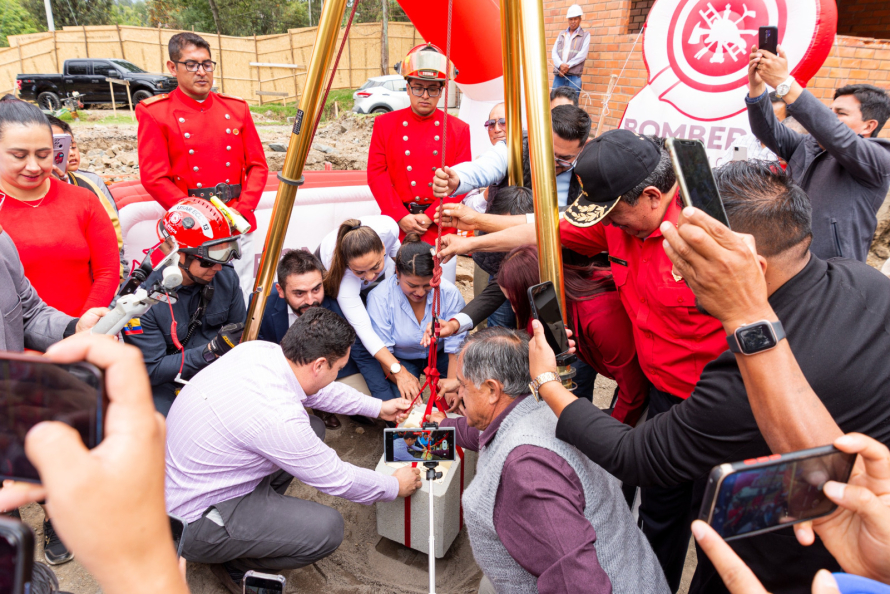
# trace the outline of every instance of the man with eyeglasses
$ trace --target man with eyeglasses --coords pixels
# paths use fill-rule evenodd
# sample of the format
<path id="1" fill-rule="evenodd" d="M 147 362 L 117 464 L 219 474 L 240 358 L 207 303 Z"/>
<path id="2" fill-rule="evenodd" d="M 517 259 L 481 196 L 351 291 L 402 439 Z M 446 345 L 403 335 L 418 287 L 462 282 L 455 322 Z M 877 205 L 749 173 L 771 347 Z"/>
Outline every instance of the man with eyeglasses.
<path id="1" fill-rule="evenodd" d="M 436 169 L 442 166 L 443 136 L 446 141 L 446 165 L 471 160 L 469 125 L 454 116 L 447 117 L 447 137 L 444 128 L 446 121 L 437 105 L 444 91 L 445 81 L 454 74 L 445 55 L 433 44 L 423 44 L 412 49 L 401 64 L 401 74 L 406 78 L 410 107 L 378 116 L 375 121 L 368 158 L 368 183 L 383 214 L 397 221 L 401 230 L 401 238 L 412 232 L 419 233 L 424 241 L 435 245 L 438 230 L 432 220 L 439 202 L 432 192 L 432 178 Z M 457 268 L 453 265 L 445 269 L 446 278 L 453 281 Z M 454 228 L 442 228 L 443 235 L 456 232 Z M 446 202 L 460 202 L 460 197 L 448 198 Z"/>
<path id="2" fill-rule="evenodd" d="M 124 340 L 136 346 L 142 351 L 152 387 L 154 403 L 158 411 L 166 416 L 177 395 L 190 378 L 212 363 L 239 343 L 246 315 L 246 309 L 236 272 L 230 263 L 242 256 L 239 244 L 243 236 L 237 236 L 221 212 L 210 203 L 199 198 L 185 198 L 170 209 L 158 223 L 158 238 L 174 237 L 179 245 L 179 266 L 184 280 L 176 290 L 176 302 L 171 305 L 164 303 L 156 304 L 140 318 L 134 318 L 123 331 Z M 157 270 L 145 282 L 149 287 L 162 272 Z"/>
<path id="3" fill-rule="evenodd" d="M 563 209 L 579 195 L 580 189 L 572 174 L 575 163 L 588 139 L 591 127 L 590 117 L 583 109 L 569 105 L 561 105 L 552 109 L 553 144 L 558 204 Z M 503 187 L 507 185 L 507 166 L 508 150 L 505 142 L 498 141 L 493 148 L 475 160 L 463 162 L 453 166 L 437 169 L 433 183 L 434 196 L 448 196 L 456 194 L 465 194 L 475 189 L 492 186 Z M 527 138 L 523 139 L 524 184 L 527 188 L 531 186 Z M 444 219 L 445 225 L 451 222 L 450 217 Z M 493 197 L 489 190 L 489 202 Z"/>
<path id="4" fill-rule="evenodd" d="M 247 104 L 243 99 L 213 92 L 215 65 L 207 41 L 192 32 L 175 34 L 168 43 L 169 58 L 167 69 L 177 78 L 178 86 L 174 91 L 145 100 L 137 106 L 139 163 L 141 182 L 148 193 L 167 210 L 187 196 L 208 200 L 214 195 L 240 213 L 251 224 L 251 232 L 257 228 L 254 214 L 267 180 L 268 170 L 263 148 Z M 236 267 L 244 298 L 252 291 L 254 279 L 254 262 L 253 233 L 242 235 L 241 248 L 244 256 Z"/>

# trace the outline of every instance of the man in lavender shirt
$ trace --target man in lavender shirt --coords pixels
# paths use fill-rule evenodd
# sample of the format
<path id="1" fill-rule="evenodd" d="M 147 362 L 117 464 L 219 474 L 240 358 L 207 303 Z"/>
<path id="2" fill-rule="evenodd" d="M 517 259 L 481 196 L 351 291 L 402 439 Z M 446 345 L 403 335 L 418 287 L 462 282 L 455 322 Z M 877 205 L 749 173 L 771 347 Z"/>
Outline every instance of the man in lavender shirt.
<path id="1" fill-rule="evenodd" d="M 463 494 L 464 515 L 475 559 L 485 576 L 478 592 L 575 593 L 608 594 L 615 593 L 666 594 L 670 591 L 659 563 L 646 539 L 633 520 L 617 480 L 570 445 L 555 437 L 556 417 L 546 404 L 529 395 L 529 342 L 526 334 L 495 326 L 469 336 L 459 355 L 457 373 L 465 418 L 445 419 L 443 413 L 433 413 L 430 418 L 442 427 L 455 427 L 457 445 L 479 452 L 476 475 Z"/>
<path id="2" fill-rule="evenodd" d="M 344 462 L 323 442 L 324 424 L 318 417 L 308 415 L 306 407 L 339 414 L 357 414 L 400 422 L 411 403 L 401 398 L 382 402 L 334 380 L 347 361 L 356 333 L 345 320 L 330 310 L 315 306 L 302 315 L 287 332 L 279 345 L 258 340 L 241 344 L 222 357 L 219 364 L 198 373 L 178 395 L 167 417 L 166 472 L 166 500 L 168 513 L 182 518 L 188 525 L 182 555 L 189 561 L 212 564 L 213 572 L 232 594 L 242 593 L 241 579 L 245 570 L 274 571 L 303 567 L 334 552 L 342 542 L 344 526 L 340 512 L 318 503 L 284 495 L 293 477 L 327 494 L 366 504 L 409 496 L 421 485 L 418 470 L 406 467 L 388 477 Z"/>

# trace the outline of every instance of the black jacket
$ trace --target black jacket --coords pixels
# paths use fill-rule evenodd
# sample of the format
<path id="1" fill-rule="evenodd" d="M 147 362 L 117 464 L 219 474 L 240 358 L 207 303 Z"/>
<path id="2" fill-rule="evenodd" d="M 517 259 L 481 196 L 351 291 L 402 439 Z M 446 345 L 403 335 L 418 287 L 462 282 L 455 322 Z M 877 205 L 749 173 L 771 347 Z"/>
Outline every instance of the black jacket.
<path id="1" fill-rule="evenodd" d="M 865 264 L 840 258 L 826 262 L 813 256 L 805 268 L 768 299 L 786 330 L 788 342 L 808 382 L 844 432 L 858 431 L 890 445 L 890 368 L 885 361 L 890 348 L 890 280 Z M 734 355 L 727 351 L 706 366 L 690 398 L 633 429 L 613 419 L 581 398 L 562 411 L 556 435 L 579 449 L 622 481 L 642 486 L 669 486 L 705 478 L 715 465 L 767 455 L 771 453 L 756 424 Z M 772 593 L 809 593 L 813 575 L 821 567 L 836 570 L 838 566 L 821 543 L 805 548 L 797 544 L 790 528 L 785 530 L 735 541 L 731 544 Z M 719 578 L 701 554 L 692 592 L 726 592 Z M 701 499 L 693 503 L 696 513 Z"/>
<path id="2" fill-rule="evenodd" d="M 798 120 L 811 135 L 803 135 L 792 131 L 777 121 L 765 92 L 760 100 L 748 106 L 748 116 L 752 131 L 761 142 L 787 162 L 793 179 L 810 197 L 813 211 L 812 224 L 813 235 L 812 252 L 822 259 L 837 257 L 850 258 L 865 262 L 877 224 L 876 216 L 890 188 L 890 141 L 874 138 L 864 138 L 856 134 L 808 91 L 804 91 L 797 100 L 788 107 L 788 114 Z"/>

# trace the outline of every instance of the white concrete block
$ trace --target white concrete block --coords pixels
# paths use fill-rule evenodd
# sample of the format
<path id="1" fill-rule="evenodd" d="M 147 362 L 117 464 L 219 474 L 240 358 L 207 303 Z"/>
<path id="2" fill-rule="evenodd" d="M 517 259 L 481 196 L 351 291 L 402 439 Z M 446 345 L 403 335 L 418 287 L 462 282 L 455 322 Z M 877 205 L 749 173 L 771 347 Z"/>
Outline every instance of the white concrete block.
<path id="1" fill-rule="evenodd" d="M 458 459 L 454 462 L 441 462 L 435 470 L 444 474 L 441 479 L 433 480 L 435 555 L 438 559 L 443 557 L 459 533 L 461 526 L 461 475 L 463 475 L 463 488 L 467 487 L 475 474 L 476 452 L 463 450 L 463 460 Z M 426 468 L 418 462 L 423 486 L 408 501 L 410 511 L 406 511 L 406 500 L 400 497 L 391 502 L 378 502 L 376 506 L 378 534 L 423 553 L 429 554 L 429 504 L 430 482 L 426 480 Z M 375 471 L 391 476 L 399 467 L 412 463 L 394 463 L 388 466 L 382 456 Z M 406 535 L 406 520 L 410 516 L 410 530 Z M 406 427 L 412 426 L 410 416 Z M 410 534 L 410 542 L 405 541 Z"/>

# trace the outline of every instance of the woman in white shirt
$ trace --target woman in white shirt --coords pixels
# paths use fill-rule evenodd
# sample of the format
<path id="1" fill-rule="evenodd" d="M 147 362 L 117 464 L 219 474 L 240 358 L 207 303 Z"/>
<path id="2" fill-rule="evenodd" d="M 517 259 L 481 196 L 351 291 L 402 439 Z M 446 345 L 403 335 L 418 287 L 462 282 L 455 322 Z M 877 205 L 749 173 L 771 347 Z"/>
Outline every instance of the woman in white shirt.
<path id="1" fill-rule="evenodd" d="M 400 246 L 398 225 L 392 218 L 381 215 L 370 215 L 344 221 L 336 232 L 329 233 L 322 241 L 319 248 L 319 255 L 327 270 L 324 277 L 324 288 L 326 296 L 336 299 L 345 317 L 355 330 L 358 338 L 396 384 L 401 395 L 412 400 L 419 393 L 420 385 L 416 377 L 403 368 L 374 330 L 367 310 L 362 298 L 362 292 L 380 279 L 391 276 L 395 269 L 393 258 L 397 255 Z"/>

